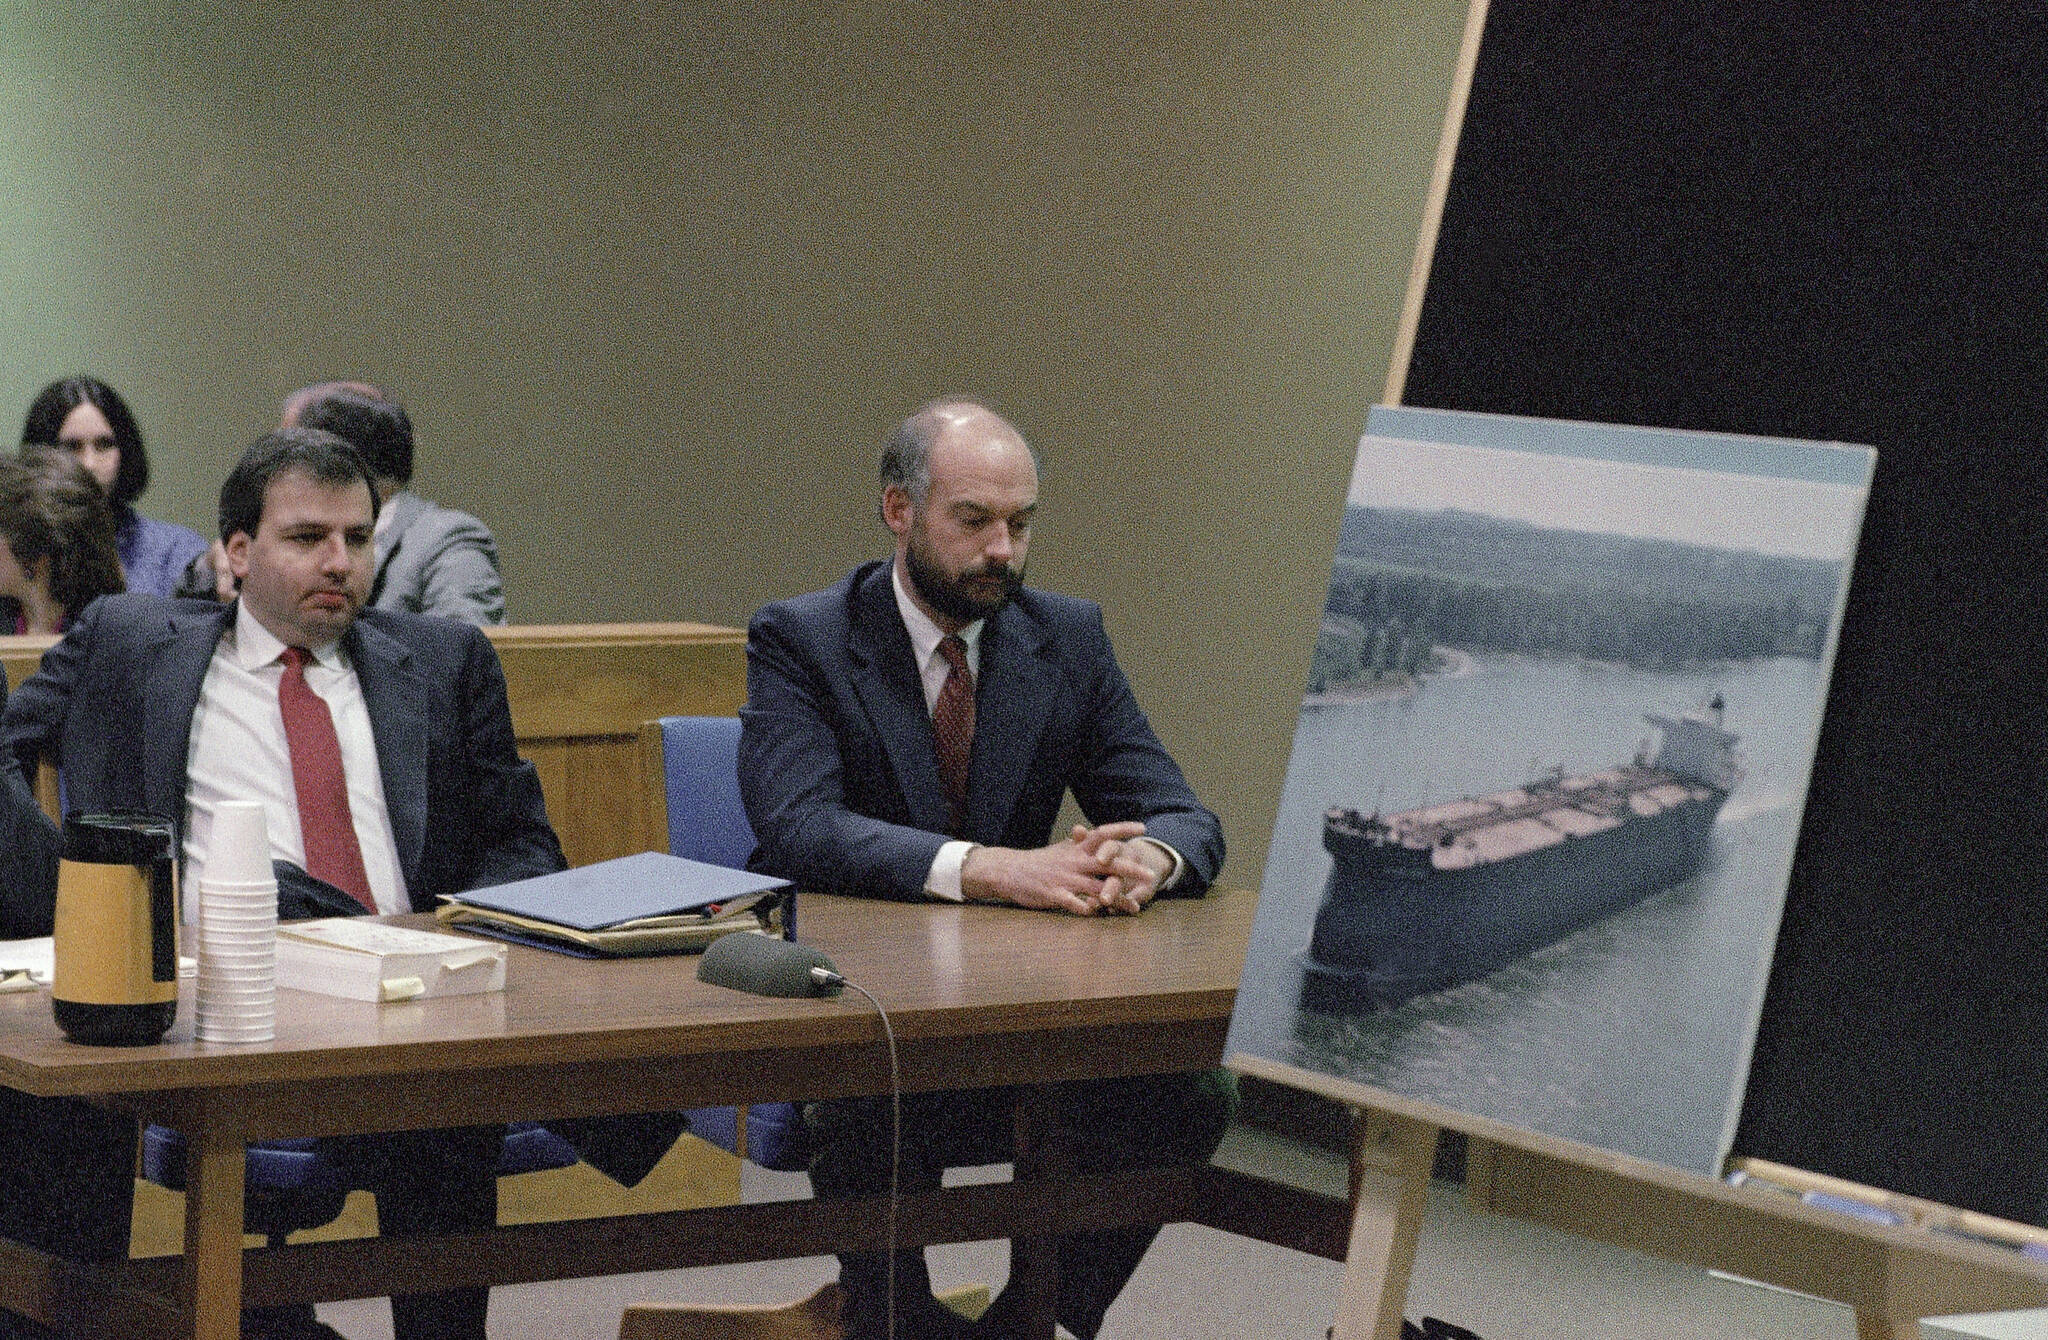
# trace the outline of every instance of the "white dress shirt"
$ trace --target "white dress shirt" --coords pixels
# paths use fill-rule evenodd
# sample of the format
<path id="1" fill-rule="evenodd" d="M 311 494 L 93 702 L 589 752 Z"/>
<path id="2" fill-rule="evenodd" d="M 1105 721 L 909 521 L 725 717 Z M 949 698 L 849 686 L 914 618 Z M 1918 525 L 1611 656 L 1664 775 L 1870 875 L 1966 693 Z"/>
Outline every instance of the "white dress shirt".
<path id="1" fill-rule="evenodd" d="M 952 667 L 937 650 L 946 633 L 916 604 L 907 591 L 900 562 L 891 567 L 892 586 L 899 611 L 911 641 L 928 714 L 932 712 Z M 944 901 L 965 902 L 961 869 L 967 855 L 977 843 L 951 839 L 940 847 L 923 888 L 927 896 Z M 979 643 L 986 620 L 975 620 L 956 633 L 966 645 L 966 660 L 978 689 L 980 670 Z M 1157 885 L 1162 893 L 1179 881 L 1184 864 L 1177 850 L 1155 839 L 1140 838 L 1166 853 L 1171 860 L 1171 870 Z"/>
<path id="2" fill-rule="evenodd" d="M 304 867 L 305 859 L 296 795 L 278 695 L 285 645 L 239 602 L 235 619 L 215 649 L 190 726 L 183 851 L 186 919 L 191 920 L 198 883 L 203 879 L 215 807 L 227 800 L 256 801 L 264 807 L 271 856 Z M 305 674 L 309 688 L 329 706 L 340 745 L 352 821 L 378 912 L 393 913 L 411 911 L 390 824 L 374 735 L 356 672 L 337 642 L 310 649 Z"/>

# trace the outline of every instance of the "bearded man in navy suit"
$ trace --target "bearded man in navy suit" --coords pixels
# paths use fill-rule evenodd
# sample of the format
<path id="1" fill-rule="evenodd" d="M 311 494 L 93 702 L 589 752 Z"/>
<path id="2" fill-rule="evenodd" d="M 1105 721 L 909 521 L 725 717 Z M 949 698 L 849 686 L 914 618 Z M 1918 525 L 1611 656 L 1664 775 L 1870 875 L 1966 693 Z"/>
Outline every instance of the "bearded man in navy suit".
<path id="1" fill-rule="evenodd" d="M 809 888 L 874 897 L 1001 904 L 1077 916 L 1138 915 L 1155 896 L 1201 896 L 1224 860 L 1220 824 L 1197 798 L 1139 710 L 1092 602 L 1022 586 L 1038 495 L 1037 455 L 1009 422 L 974 401 L 947 399 L 925 405 L 896 429 L 882 455 L 881 517 L 896 539 L 893 558 L 863 565 L 834 587 L 765 607 L 749 626 L 749 686 L 739 762 L 743 795 L 759 844 L 753 864 Z M 1233 1108 L 1228 1076 L 1213 1072 L 1061 1085 L 1060 1104 L 1084 1172 L 1208 1158 Z M 905 1096 L 903 1190 L 936 1188 L 942 1168 L 1010 1159 L 1016 1094 L 1008 1089 Z M 819 1149 L 811 1174 L 821 1198 L 881 1194 L 888 1186 L 888 1099 L 815 1103 L 808 1114 Z M 1083 1340 L 1090 1340 L 1157 1230 L 1131 1229 L 1072 1235 L 1061 1242 L 1058 1320 Z M 1005 1293 L 975 1328 L 936 1305 L 920 1253 L 896 1261 L 898 1337 L 1008 1336 L 1020 1325 L 1016 1294 Z M 847 1335 L 882 1336 L 887 1321 L 887 1259 L 873 1253 L 841 1257 Z M 1087 821 L 1055 840 L 1052 831 L 1069 790 Z"/>

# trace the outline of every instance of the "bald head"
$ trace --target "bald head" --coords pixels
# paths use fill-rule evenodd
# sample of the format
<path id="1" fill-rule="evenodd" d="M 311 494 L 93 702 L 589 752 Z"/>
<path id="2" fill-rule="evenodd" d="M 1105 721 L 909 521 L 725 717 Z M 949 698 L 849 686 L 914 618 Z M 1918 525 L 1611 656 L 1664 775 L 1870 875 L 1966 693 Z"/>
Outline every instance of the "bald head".
<path id="1" fill-rule="evenodd" d="M 978 402 L 962 397 L 943 397 L 926 403 L 898 425 L 887 441 L 880 462 L 880 481 L 885 491 L 892 487 L 901 488 L 913 503 L 921 505 L 930 492 L 932 452 L 942 443 L 999 446 L 1027 453 L 1035 475 L 1038 455 L 1010 422 Z"/>
<path id="2" fill-rule="evenodd" d="M 281 407 L 279 428 L 292 428 L 298 426 L 303 415 L 311 405 L 338 392 L 347 391 L 379 401 L 390 399 L 379 387 L 364 381 L 342 380 L 316 383 L 299 389 L 286 398 Z"/>

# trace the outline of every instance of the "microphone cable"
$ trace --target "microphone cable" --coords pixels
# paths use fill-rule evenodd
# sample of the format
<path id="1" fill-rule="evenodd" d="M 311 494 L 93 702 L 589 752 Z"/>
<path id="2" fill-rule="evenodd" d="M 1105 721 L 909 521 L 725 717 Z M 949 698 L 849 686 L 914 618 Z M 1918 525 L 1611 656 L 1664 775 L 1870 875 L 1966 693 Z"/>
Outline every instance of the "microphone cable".
<path id="1" fill-rule="evenodd" d="M 890 1142 L 889 1191 L 886 1215 L 885 1334 L 889 1340 L 895 1340 L 896 1330 L 901 1144 L 901 1086 L 899 1054 L 892 1024 L 883 1005 L 870 991 L 835 971 L 822 967 L 813 967 L 808 971 L 812 981 L 821 986 L 851 989 L 861 994 L 874 1009 L 884 1029 L 889 1060 L 890 1080 Z"/>

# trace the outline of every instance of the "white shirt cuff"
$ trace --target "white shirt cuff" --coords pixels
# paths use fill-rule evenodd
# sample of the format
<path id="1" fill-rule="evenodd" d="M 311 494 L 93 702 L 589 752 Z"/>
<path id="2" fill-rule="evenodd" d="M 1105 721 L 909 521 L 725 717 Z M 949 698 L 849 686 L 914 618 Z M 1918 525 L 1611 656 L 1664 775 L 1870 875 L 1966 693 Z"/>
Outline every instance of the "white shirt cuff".
<path id="1" fill-rule="evenodd" d="M 1185 868 L 1185 861 L 1178 852 L 1168 844 L 1153 838 L 1142 836 L 1137 839 L 1161 850 L 1168 856 L 1171 862 L 1171 870 L 1157 883 L 1155 893 L 1165 893 L 1176 887 L 1182 878 Z"/>
<path id="2" fill-rule="evenodd" d="M 962 869 L 965 857 L 975 844 L 959 840 L 944 842 L 936 855 L 923 890 L 930 898 L 957 903 L 965 901 L 962 885 Z"/>

